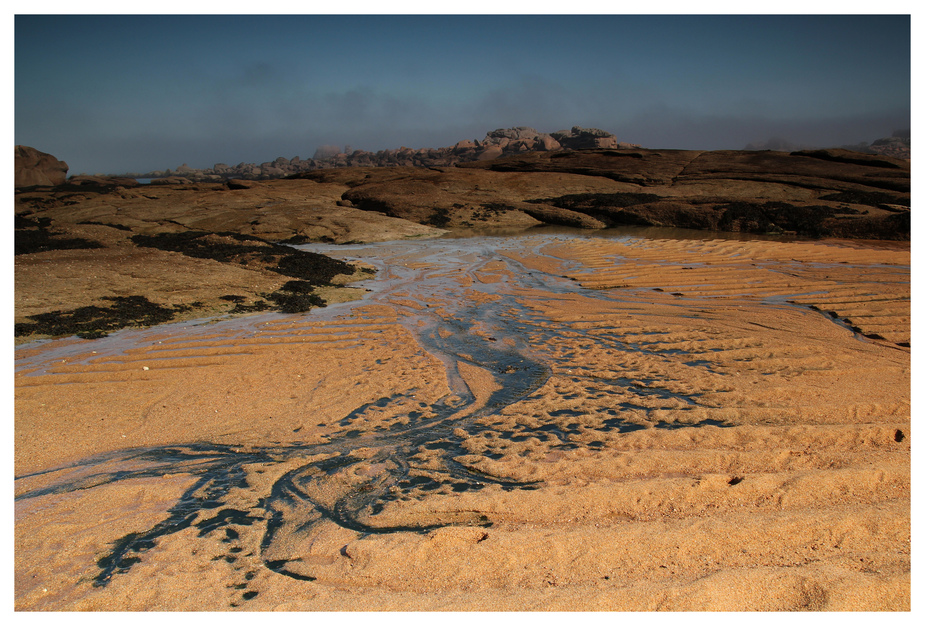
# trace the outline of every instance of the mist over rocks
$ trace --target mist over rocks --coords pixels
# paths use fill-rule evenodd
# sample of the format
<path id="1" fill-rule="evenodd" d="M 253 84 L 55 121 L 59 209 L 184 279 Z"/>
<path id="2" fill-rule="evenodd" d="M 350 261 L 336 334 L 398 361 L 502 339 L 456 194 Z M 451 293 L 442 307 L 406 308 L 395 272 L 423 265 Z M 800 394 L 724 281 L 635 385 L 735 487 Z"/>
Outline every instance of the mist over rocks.
<path id="1" fill-rule="evenodd" d="M 878 139 L 869 144 L 865 142 L 838 146 L 836 148 L 869 154 L 881 155 L 899 159 L 911 159 L 911 133 L 909 129 L 895 130 L 890 137 Z M 775 137 L 761 143 L 748 143 L 743 150 L 754 151 L 766 150 L 790 152 L 817 149 L 820 147 L 795 143 L 779 137 Z"/>
<path id="2" fill-rule="evenodd" d="M 374 152 L 329 144 L 319 146 L 310 159 L 280 157 L 263 163 L 215 164 L 212 168 L 196 169 L 184 164 L 173 170 L 160 170 L 144 173 L 128 173 L 121 176 L 135 178 L 166 179 L 176 182 L 178 177 L 190 182 L 224 182 L 230 179 L 243 180 L 267 180 L 297 176 L 317 170 L 352 167 L 446 167 L 460 164 L 484 162 L 531 152 L 571 152 L 606 149 L 617 150 L 641 149 L 639 145 L 619 141 L 615 135 L 605 130 L 577 126 L 549 133 L 541 132 L 532 127 L 520 126 L 489 131 L 483 139 L 464 139 L 448 147 L 415 149 L 406 146 Z M 817 146 L 795 143 L 782 138 L 772 138 L 764 142 L 748 144 L 743 150 L 786 152 L 827 148 L 837 148 L 901 159 L 911 159 L 911 147 L 908 130 L 894 131 L 892 137 L 842 146 Z"/>
<path id="3" fill-rule="evenodd" d="M 906 159 L 911 159 L 911 133 L 909 129 L 895 131 L 890 138 L 877 139 L 864 149 L 858 150 L 864 152 L 869 152 L 895 158 Z M 849 149 L 854 149 L 849 146 L 842 146 Z"/>
<path id="4" fill-rule="evenodd" d="M 564 151 L 607 148 L 616 149 L 638 148 L 638 145 L 620 142 L 612 133 L 599 129 L 575 127 L 546 134 L 530 127 L 501 128 L 488 132 L 483 140 L 462 140 L 449 147 L 415 149 L 404 146 L 375 152 L 352 149 L 348 146 L 325 145 L 318 147 L 311 159 L 277 157 L 274 161 L 257 164 L 244 162 L 234 166 L 218 163 L 208 169 L 194 169 L 184 164 L 173 170 L 161 170 L 145 173 L 124 174 L 130 177 L 155 179 L 180 176 L 195 182 L 219 182 L 227 179 L 262 180 L 282 178 L 320 169 L 351 167 L 444 167 L 459 163 L 484 161 L 514 154 L 536 151 Z"/>

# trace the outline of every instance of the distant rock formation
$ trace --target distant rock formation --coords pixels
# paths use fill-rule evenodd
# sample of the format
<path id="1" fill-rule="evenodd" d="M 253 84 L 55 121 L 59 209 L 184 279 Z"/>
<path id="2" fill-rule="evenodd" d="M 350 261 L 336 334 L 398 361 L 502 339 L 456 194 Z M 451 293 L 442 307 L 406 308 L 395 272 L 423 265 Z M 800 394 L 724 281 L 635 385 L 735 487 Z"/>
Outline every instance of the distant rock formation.
<path id="1" fill-rule="evenodd" d="M 640 148 L 635 144 L 622 144 L 618 142 L 616 137 L 604 131 L 597 129 L 586 129 L 576 126 L 569 131 L 559 131 L 551 135 L 564 149 L 571 150 L 606 148 L 614 149 L 625 148 Z"/>
<path id="2" fill-rule="evenodd" d="M 863 142 L 856 144 L 836 146 L 836 148 L 869 154 L 874 154 L 902 159 L 911 159 L 911 150 L 910 129 L 894 131 L 891 137 L 878 139 L 871 143 Z M 819 147 L 793 143 L 780 138 L 772 138 L 766 142 L 757 144 L 751 143 L 745 146 L 744 150 L 766 150 L 788 152 L 806 150 L 819 149 Z"/>
<path id="3" fill-rule="evenodd" d="M 878 139 L 868 146 L 868 151 L 873 153 L 896 158 L 911 159 L 911 134 L 909 129 L 894 131 L 891 137 Z"/>
<path id="4" fill-rule="evenodd" d="M 54 186 L 65 183 L 68 168 L 67 163 L 59 160 L 53 156 L 28 146 L 15 145 L 15 173 L 14 184 L 16 188 L 39 186 Z"/>
<path id="5" fill-rule="evenodd" d="M 339 146 L 329 145 L 324 145 L 317 148 L 312 158 L 316 160 L 321 160 L 332 157 L 341 153 L 348 153 L 348 149 L 341 150 Z"/>
<path id="6" fill-rule="evenodd" d="M 260 164 L 241 163 L 233 167 L 223 163 L 216 164 L 210 169 L 193 169 L 184 164 L 175 170 L 157 171 L 144 174 L 124 174 L 136 178 L 162 178 L 179 176 L 191 181 L 262 180 L 286 177 L 316 170 L 343 167 L 391 167 L 400 166 L 439 167 L 452 166 L 458 163 L 484 161 L 525 152 L 600 149 L 636 149 L 639 145 L 622 143 L 611 133 L 598 129 L 575 126 L 570 129 L 549 133 L 542 133 L 530 127 L 499 129 L 489 132 L 483 140 L 463 140 L 449 147 L 413 149 L 407 147 L 371 152 L 329 145 L 318 147 L 312 159 L 303 160 L 297 156 L 291 159 L 280 157 L 273 161 Z"/>

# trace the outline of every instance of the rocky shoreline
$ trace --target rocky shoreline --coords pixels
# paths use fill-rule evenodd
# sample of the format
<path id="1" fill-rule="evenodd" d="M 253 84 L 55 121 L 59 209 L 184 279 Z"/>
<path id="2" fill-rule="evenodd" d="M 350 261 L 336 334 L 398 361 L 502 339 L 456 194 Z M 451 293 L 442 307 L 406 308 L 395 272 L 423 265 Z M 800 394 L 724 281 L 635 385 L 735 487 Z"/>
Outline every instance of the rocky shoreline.
<path id="1" fill-rule="evenodd" d="M 341 285 L 351 280 L 352 268 L 342 268 L 337 279 L 296 276 L 278 270 L 281 257 L 309 254 L 278 244 L 369 242 L 440 236 L 448 230 L 525 229 L 551 225 L 595 229 L 623 226 L 658 226 L 803 238 L 839 238 L 908 241 L 910 234 L 910 163 L 905 160 L 841 150 L 783 152 L 643 150 L 601 148 L 535 151 L 441 167 L 342 167 L 309 171 L 282 179 L 141 185 L 135 179 L 115 177 L 75 177 L 52 184 L 21 186 L 15 196 L 16 335 L 25 338 L 75 331 L 90 336 L 119 326 L 114 321 L 135 315 L 140 323 L 190 314 L 234 314 L 250 310 L 292 310 L 297 299 L 304 310 L 328 300 L 358 295 Z M 29 158 L 59 172 L 65 163 L 40 153 Z M 306 284 L 285 287 L 293 278 Z M 588 141 L 610 140 L 589 134 Z"/>

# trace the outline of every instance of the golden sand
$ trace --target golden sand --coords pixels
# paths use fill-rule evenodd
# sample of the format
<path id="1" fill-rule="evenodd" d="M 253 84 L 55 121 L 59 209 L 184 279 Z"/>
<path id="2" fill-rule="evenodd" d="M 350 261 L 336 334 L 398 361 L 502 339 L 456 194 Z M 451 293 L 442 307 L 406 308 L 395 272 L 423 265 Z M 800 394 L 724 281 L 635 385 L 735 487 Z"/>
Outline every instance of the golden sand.
<path id="1" fill-rule="evenodd" d="M 402 250 L 389 263 L 422 274 L 367 302 L 325 315 L 263 316 L 227 324 L 154 328 L 120 344 L 65 339 L 17 350 L 15 460 L 16 486 L 15 605 L 18 610 L 265 610 L 906 611 L 910 609 L 910 300 L 908 247 L 829 242 L 572 238 L 537 238 L 499 247 L 493 259 L 471 254 L 469 270 L 451 271 Z M 524 272 L 565 277 L 574 290 L 520 280 Z M 482 355 L 518 346 L 528 360 L 487 363 Z M 450 360 L 432 346 L 457 338 L 462 327 L 468 340 Z M 134 538 L 121 566 L 100 576 L 119 543 Z M 415 287 L 439 275 L 445 290 L 424 294 Z M 139 456 L 172 445 L 175 456 Z M 508 398 L 504 393 L 520 383 L 525 392 Z M 492 316 L 472 317 L 489 305 Z"/>

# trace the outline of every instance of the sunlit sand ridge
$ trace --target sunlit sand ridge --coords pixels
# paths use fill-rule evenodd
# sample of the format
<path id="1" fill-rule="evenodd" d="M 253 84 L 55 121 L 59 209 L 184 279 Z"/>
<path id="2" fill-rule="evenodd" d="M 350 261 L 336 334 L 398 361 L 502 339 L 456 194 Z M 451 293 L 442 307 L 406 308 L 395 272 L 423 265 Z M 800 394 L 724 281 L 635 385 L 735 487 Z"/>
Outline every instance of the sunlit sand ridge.
<path id="1" fill-rule="evenodd" d="M 910 605 L 910 446 L 909 251 L 898 246 L 828 243 L 537 236 L 330 247 L 323 252 L 379 266 L 368 300 L 296 316 L 269 315 L 215 324 L 168 326 L 87 342 L 63 341 L 19 350 L 16 380 L 16 605 L 18 609 L 479 610 L 907 610 Z"/>

